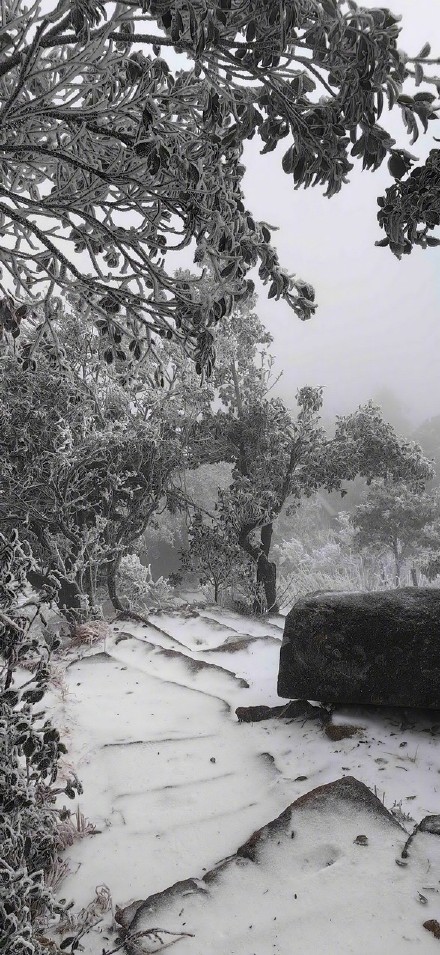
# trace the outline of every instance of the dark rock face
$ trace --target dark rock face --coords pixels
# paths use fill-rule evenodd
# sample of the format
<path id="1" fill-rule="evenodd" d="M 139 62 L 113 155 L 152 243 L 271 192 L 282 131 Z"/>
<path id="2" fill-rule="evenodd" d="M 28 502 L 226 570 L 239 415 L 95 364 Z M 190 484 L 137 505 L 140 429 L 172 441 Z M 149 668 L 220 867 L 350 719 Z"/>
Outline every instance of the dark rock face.
<path id="1" fill-rule="evenodd" d="M 272 706 L 259 705 L 246 707 L 237 707 L 235 711 L 239 722 L 254 722 L 266 720 L 271 718 L 299 719 L 314 719 L 326 723 L 331 719 L 331 715 L 325 708 L 311 705 L 308 701 L 300 700 L 293 700 L 286 705 Z"/>
<path id="2" fill-rule="evenodd" d="M 278 693 L 280 697 L 306 699 L 330 703 L 386 705 L 440 709 L 440 589 L 401 588 L 390 591 L 363 593 L 319 592 L 298 600 L 286 619 L 280 658 Z"/>

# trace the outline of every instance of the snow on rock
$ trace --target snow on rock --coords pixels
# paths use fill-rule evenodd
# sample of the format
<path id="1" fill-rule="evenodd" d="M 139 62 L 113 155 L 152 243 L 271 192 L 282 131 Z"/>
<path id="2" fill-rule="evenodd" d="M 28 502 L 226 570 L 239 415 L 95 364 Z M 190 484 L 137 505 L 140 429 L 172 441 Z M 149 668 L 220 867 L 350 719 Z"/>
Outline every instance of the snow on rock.
<path id="1" fill-rule="evenodd" d="M 396 866 L 407 835 L 374 795 L 354 778 L 347 777 L 312 791 L 287 807 L 281 815 L 252 835 L 234 856 L 200 878 L 189 879 L 115 914 L 122 928 L 126 949 L 132 955 L 157 951 L 157 939 L 167 940 L 166 934 L 143 934 L 160 927 L 179 937 L 179 951 L 191 955 L 244 955 L 291 954 L 296 951 L 309 955 L 325 950 L 326 955 L 372 955 L 401 955 L 401 951 L 435 953 L 439 947 L 423 926 L 427 911 L 421 901 L 427 868 L 440 863 L 440 847 L 433 836 L 429 844 L 415 852 L 409 867 Z"/>
<path id="2" fill-rule="evenodd" d="M 250 691 L 246 702 L 250 705 L 262 703 L 273 705 L 281 702 L 276 690 L 276 677 L 281 640 L 280 636 L 266 635 L 263 621 L 259 635 L 254 636 L 244 635 L 235 630 L 232 634 L 228 627 L 222 627 L 216 620 L 214 624 L 206 620 L 202 623 L 202 628 L 194 629 L 194 616 L 190 619 L 177 615 L 166 619 L 162 617 L 159 627 L 159 615 L 154 615 L 154 626 L 130 622 L 130 630 L 113 627 L 114 638 L 106 645 L 113 648 L 129 639 L 138 643 L 183 652 L 189 659 L 202 660 L 228 671 L 250 684 Z M 256 630 L 258 625 L 260 621 L 253 621 Z M 246 627 L 249 619 L 242 618 Z"/>

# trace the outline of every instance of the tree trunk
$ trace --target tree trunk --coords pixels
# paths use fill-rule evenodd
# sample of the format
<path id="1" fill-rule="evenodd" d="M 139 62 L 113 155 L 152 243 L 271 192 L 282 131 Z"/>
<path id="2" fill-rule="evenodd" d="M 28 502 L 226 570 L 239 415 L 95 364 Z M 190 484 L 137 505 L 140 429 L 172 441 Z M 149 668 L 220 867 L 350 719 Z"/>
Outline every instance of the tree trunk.
<path id="1" fill-rule="evenodd" d="M 393 545 L 393 551 L 395 562 L 395 586 L 396 588 L 400 587 L 401 583 L 402 558 L 399 549 L 398 542 Z"/>
<path id="2" fill-rule="evenodd" d="M 261 542 L 260 553 L 257 562 L 257 584 L 261 584 L 264 589 L 265 601 L 267 612 L 278 613 L 279 609 L 277 602 L 277 570 L 275 562 L 269 560 L 269 555 L 273 530 L 273 524 L 271 522 L 261 527 Z M 254 604 L 254 611 L 258 613 L 263 612 L 261 598 L 257 595 Z"/>
<path id="3" fill-rule="evenodd" d="M 263 551 L 257 561 L 257 584 L 261 584 L 264 589 L 264 603 L 259 595 L 255 598 L 253 609 L 257 613 L 262 613 L 265 609 L 269 612 L 278 613 L 279 609 L 276 600 L 276 565 L 274 561 L 269 561 Z"/>
<path id="4" fill-rule="evenodd" d="M 264 602 L 258 594 L 253 602 L 253 612 L 262 614 L 265 610 L 275 613 L 279 612 L 276 589 L 276 564 L 268 559 L 273 531 L 273 525 L 271 521 L 262 527 L 260 534 L 261 543 L 259 548 L 251 543 L 249 536 L 256 528 L 251 525 L 242 528 L 237 541 L 243 549 L 256 563 L 256 582 L 264 588 Z"/>
<path id="5" fill-rule="evenodd" d="M 94 572 L 89 562 L 86 568 L 85 573 L 85 583 L 89 606 L 90 611 L 95 607 L 96 599 L 96 584 Z"/>
<path id="6" fill-rule="evenodd" d="M 271 543 L 273 532 L 273 523 L 271 522 L 262 527 L 260 535 L 261 539 L 261 546 L 263 550 L 267 559 L 269 555 Z"/>
<path id="7" fill-rule="evenodd" d="M 218 583 L 216 580 L 214 583 L 214 600 L 217 605 L 218 602 L 218 596 L 219 590 Z"/>
<path id="8" fill-rule="evenodd" d="M 127 609 L 122 603 L 117 593 L 116 578 L 120 563 L 121 557 L 109 563 L 107 569 L 107 585 L 109 597 L 115 610 L 119 611 L 123 611 Z"/>
<path id="9" fill-rule="evenodd" d="M 411 576 L 412 585 L 417 588 L 419 585 L 417 571 L 416 567 L 413 565 L 410 572 Z"/>

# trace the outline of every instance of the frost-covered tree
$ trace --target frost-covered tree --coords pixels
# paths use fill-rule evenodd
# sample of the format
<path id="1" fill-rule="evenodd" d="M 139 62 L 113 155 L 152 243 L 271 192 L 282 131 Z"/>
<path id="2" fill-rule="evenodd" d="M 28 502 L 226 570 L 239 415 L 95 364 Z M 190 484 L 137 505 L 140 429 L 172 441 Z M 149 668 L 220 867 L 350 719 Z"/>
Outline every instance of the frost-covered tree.
<path id="1" fill-rule="evenodd" d="M 99 342 L 78 341 L 75 356 L 72 342 L 65 339 L 64 355 L 70 366 L 70 374 L 64 373 L 50 347 L 41 352 L 34 371 L 12 354 L 4 353 L 0 361 L 0 452 L 3 464 L 0 476 L 0 525 L 10 530 L 19 526 L 21 535 L 31 546 L 39 566 L 30 571 L 30 579 L 35 586 L 50 585 L 55 588 L 59 605 L 75 613 L 84 608 L 84 597 L 92 608 L 95 604 L 97 580 L 105 576 L 111 598 L 117 607 L 116 576 L 121 558 L 131 550 L 160 504 L 173 470 L 182 463 L 182 443 L 171 408 L 169 416 L 163 414 L 156 392 L 144 382 L 144 392 L 128 396 L 99 361 Z M 86 371 L 84 377 L 78 374 L 84 356 Z"/>
<path id="2" fill-rule="evenodd" d="M 271 243 L 271 227 L 253 218 L 243 195 L 243 145 L 257 135 L 265 154 L 284 140 L 283 170 L 295 187 L 323 186 L 328 197 L 338 192 L 347 181 L 355 159 L 372 171 L 388 159 L 391 176 L 400 181 L 414 161 L 380 123 L 385 101 L 402 112 L 403 120 L 413 139 L 435 114 L 434 95 L 422 80 L 428 45 L 412 60 L 399 49 L 399 19 L 386 8 L 363 8 L 351 0 L 204 0 L 63 0 L 26 4 L 19 0 L 2 0 L 0 87 L 0 258 L 4 291 L 0 319 L 5 331 L 19 335 L 21 322 L 35 303 L 43 303 L 50 332 L 59 293 L 75 294 L 87 316 L 109 335 L 108 351 L 113 350 L 115 330 L 129 363 L 155 347 L 156 335 L 181 337 L 200 370 L 211 371 L 214 357 L 214 329 L 254 287 L 248 273 L 256 266 L 270 296 L 287 301 L 301 319 L 308 319 L 316 309 L 312 286 L 285 272 Z M 395 254 L 415 243 L 434 243 L 425 234 L 437 222 L 438 164 L 435 151 L 425 165 L 391 188 L 379 213 Z M 182 285 L 169 269 L 173 251 L 194 246 L 196 262 L 209 262 L 215 278 L 206 307 L 200 308 L 194 284 Z M 403 91 L 414 73 L 420 88 L 414 96 Z"/>
<path id="3" fill-rule="evenodd" d="M 404 565 L 409 561 L 427 559 L 440 545 L 440 495 L 438 491 L 424 491 L 405 482 L 392 483 L 381 481 L 374 481 L 363 503 L 357 506 L 350 519 L 355 530 L 354 541 L 358 547 L 380 554 L 387 553 L 392 556 L 395 568 L 394 581 L 396 587 L 400 586 Z"/>
<path id="4" fill-rule="evenodd" d="M 136 612 L 148 610 L 152 608 L 162 608 L 172 605 L 173 597 L 173 590 L 169 583 L 162 577 L 154 580 L 152 576 L 150 564 L 146 566 L 141 563 L 138 555 L 133 552 L 122 557 L 118 566 L 117 577 L 118 590 L 120 590 L 129 604 L 129 608 Z"/>
<path id="5" fill-rule="evenodd" d="M 440 486 L 440 413 L 424 421 L 414 432 L 413 437 L 423 448 L 425 452 L 433 462 L 435 469 L 435 473 L 433 481 L 436 487 Z"/>
<path id="6" fill-rule="evenodd" d="M 221 403 L 221 410 L 203 414 L 195 432 L 198 452 L 203 455 L 205 446 L 210 459 L 229 461 L 233 465 L 231 485 L 219 493 L 217 516 L 223 528 L 255 564 L 257 580 L 264 592 L 264 601 L 267 607 L 276 607 L 276 567 L 270 556 L 274 521 L 287 505 L 293 513 L 303 500 L 321 490 L 344 490 L 343 484 L 360 476 L 368 482 L 379 477 L 395 480 L 428 480 L 434 472 L 417 445 L 399 438 L 391 425 L 384 421 L 380 410 L 371 402 L 351 414 L 337 419 L 334 436 L 329 438 L 321 422 L 323 391 L 319 388 L 305 387 L 297 394 L 298 412 L 295 420 L 280 399 L 271 397 L 270 392 L 276 380 L 270 349 L 271 337 L 249 305 L 245 304 L 234 312 L 229 324 L 218 332 L 219 361 L 214 370 L 211 383 L 215 396 Z"/>
<path id="7" fill-rule="evenodd" d="M 253 584 L 254 577 L 252 563 L 243 551 L 221 519 L 208 521 L 199 510 L 194 512 L 188 530 L 188 546 L 182 553 L 182 568 L 196 573 L 201 584 L 210 584 L 213 589 L 214 602 L 218 603 L 222 592 L 228 589 L 233 589 L 236 597 L 241 586 L 247 595 Z"/>
<path id="8" fill-rule="evenodd" d="M 370 403 L 350 415 L 338 418 L 334 436 L 329 438 L 321 425 L 322 388 L 302 388 L 297 395 L 299 413 L 294 421 L 279 399 L 271 399 L 243 408 L 243 414 L 231 419 L 228 435 L 237 456 L 231 487 L 219 498 L 222 517 L 242 547 L 256 563 L 257 578 L 264 587 L 267 607 L 276 606 L 276 568 L 270 557 L 273 523 L 288 499 L 290 511 L 294 510 L 304 497 L 308 497 L 320 490 L 344 490 L 344 483 L 360 475 L 370 483 L 374 477 L 387 476 L 391 482 L 400 479 L 426 481 L 432 476 L 432 468 L 417 446 L 399 439 L 390 425 L 383 421 L 380 410 Z"/>

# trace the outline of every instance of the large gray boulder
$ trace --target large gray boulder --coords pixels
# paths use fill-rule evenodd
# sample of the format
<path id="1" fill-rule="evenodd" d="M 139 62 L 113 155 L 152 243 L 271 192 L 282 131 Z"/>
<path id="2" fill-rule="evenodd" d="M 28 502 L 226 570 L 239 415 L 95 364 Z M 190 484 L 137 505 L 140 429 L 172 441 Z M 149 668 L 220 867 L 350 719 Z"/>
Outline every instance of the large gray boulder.
<path id="1" fill-rule="evenodd" d="M 290 699 L 306 699 L 329 703 L 368 704 L 440 709 L 440 589 L 403 588 L 388 591 L 344 593 L 340 592 L 318 592 L 298 600 L 286 618 L 280 657 L 278 695 Z"/>

